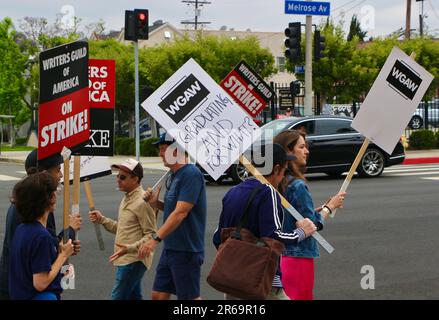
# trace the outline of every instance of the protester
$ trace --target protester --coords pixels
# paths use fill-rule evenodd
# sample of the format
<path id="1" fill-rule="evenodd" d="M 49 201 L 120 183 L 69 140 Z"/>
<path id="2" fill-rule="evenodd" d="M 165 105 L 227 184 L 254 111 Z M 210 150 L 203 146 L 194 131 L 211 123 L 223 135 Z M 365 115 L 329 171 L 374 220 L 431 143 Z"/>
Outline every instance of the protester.
<path id="1" fill-rule="evenodd" d="M 11 204 L 8 210 L 6 218 L 5 233 L 2 254 L 0 260 L 0 300 L 9 300 L 9 287 L 8 283 L 10 262 L 10 248 L 13 236 L 18 225 L 21 223 L 18 215 L 16 209 L 14 197 L 11 197 Z M 61 163 L 63 163 L 63 159 L 61 155 L 57 154 L 39 161 L 37 159 L 37 149 L 30 152 L 25 161 L 25 169 L 27 174 L 30 175 L 39 171 L 49 173 L 58 185 L 64 175 L 61 172 Z M 64 229 L 57 237 L 54 213 L 50 212 L 48 216 L 46 227 L 50 234 L 54 237 L 57 242 L 63 238 Z M 69 238 L 71 239 L 75 239 L 75 233 L 80 229 L 82 222 L 81 215 L 70 215 Z M 79 240 L 74 240 L 74 255 L 80 252 L 81 245 Z"/>
<path id="2" fill-rule="evenodd" d="M 218 248 L 221 242 L 221 232 L 222 228 L 235 227 L 244 211 L 244 207 L 247 203 L 247 199 L 255 188 L 262 188 L 255 196 L 249 208 L 249 214 L 245 228 L 250 230 L 257 237 L 269 237 L 287 244 L 296 245 L 315 232 L 316 227 L 308 218 L 291 225 L 291 231 L 287 232 L 281 231 L 281 227 L 284 222 L 284 215 L 280 198 L 276 191 L 277 188 L 284 176 L 288 161 L 296 158 L 288 154 L 279 144 L 273 144 L 265 147 L 267 151 L 272 145 L 272 161 L 271 172 L 264 176 L 270 184 L 264 185 L 255 178 L 250 178 L 229 190 L 223 199 L 222 204 L 223 205 L 219 221 L 218 227 L 213 236 L 213 241 L 216 248 Z M 288 300 L 282 287 L 280 270 L 278 270 L 273 280 L 271 292 L 267 298 L 269 300 Z M 233 299 L 235 298 L 226 294 L 226 299 Z M 266 163 L 268 163 L 267 152 L 265 156 L 267 158 Z M 285 216 L 290 215 L 285 212 Z"/>
<path id="3" fill-rule="evenodd" d="M 286 185 L 285 196 L 289 202 L 303 217 L 308 218 L 317 226 L 317 230 L 323 230 L 323 222 L 329 215 L 334 210 L 343 206 L 345 192 L 339 193 L 329 199 L 325 204 L 318 208 L 314 208 L 313 201 L 307 185 L 304 175 L 306 168 L 307 159 L 309 155 L 304 133 L 296 130 L 288 130 L 278 134 L 273 141 L 281 145 L 287 150 L 289 154 L 295 156 L 295 160 L 289 162 L 288 173 L 282 185 Z M 315 238 L 308 238 L 296 245 L 287 245 L 281 259 L 282 281 L 286 294 L 293 300 L 313 300 L 314 272 L 314 258 L 319 257 L 319 250 Z M 283 232 L 291 232 L 295 219 L 289 215 L 285 217 L 285 222 L 282 229 Z"/>
<path id="4" fill-rule="evenodd" d="M 50 174 L 43 172 L 30 175 L 16 185 L 14 192 L 16 208 L 22 222 L 15 231 L 10 249 L 10 265 L 11 271 L 9 275 L 9 286 L 11 299 L 26 300 L 59 300 L 62 291 L 61 284 L 62 275 L 60 271 L 63 264 L 74 251 L 71 238 L 66 244 L 59 244 L 46 228 L 49 214 L 55 210 L 57 183 Z"/>
<path id="5" fill-rule="evenodd" d="M 112 168 L 118 169 L 117 181 L 120 192 L 126 192 L 120 204 L 119 211 L 118 220 L 116 221 L 104 216 L 100 211 L 96 210 L 89 213 L 89 217 L 92 222 L 96 222 L 102 224 L 106 230 L 116 235 L 114 248 L 115 252 L 110 256 L 109 260 L 117 267 L 115 283 L 112 290 L 111 297 L 112 300 L 142 300 L 142 279 L 146 270 L 151 268 L 152 260 L 152 255 L 144 258 L 138 258 L 138 250 L 141 243 L 151 238 L 156 230 L 156 214 L 149 204 L 143 201 L 143 197 L 144 191 L 140 183 L 143 176 L 143 169 L 141 163 L 133 159 L 129 159 L 118 165 L 113 165 Z"/>
<path id="6" fill-rule="evenodd" d="M 170 168 L 172 172 L 166 184 L 166 192 L 163 202 L 158 199 L 160 188 L 154 194 L 150 187 L 145 193 L 145 198 L 153 207 L 164 211 L 163 223 L 153 238 L 142 245 L 139 251 L 139 257 L 149 256 L 160 242 L 164 239 L 164 247 L 156 271 L 156 275 L 153 286 L 152 300 L 163 300 L 170 299 L 172 293 L 179 299 L 201 299 L 200 292 L 200 286 L 201 266 L 204 260 L 204 238 L 206 222 L 206 194 L 204 176 L 195 165 L 188 163 L 188 158 L 184 151 L 174 146 L 173 142 L 166 138 L 166 134 L 162 134 L 159 141 L 155 144 L 159 147 L 159 154 L 163 161 L 165 166 Z"/>

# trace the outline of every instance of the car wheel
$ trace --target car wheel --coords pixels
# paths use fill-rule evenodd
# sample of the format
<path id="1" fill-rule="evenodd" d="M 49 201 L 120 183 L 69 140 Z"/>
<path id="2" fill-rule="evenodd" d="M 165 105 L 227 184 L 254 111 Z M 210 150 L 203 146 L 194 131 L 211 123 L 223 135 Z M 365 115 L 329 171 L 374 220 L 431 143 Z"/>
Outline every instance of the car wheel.
<path id="1" fill-rule="evenodd" d="M 413 129 L 420 129 L 422 127 L 423 123 L 423 121 L 421 117 L 416 115 L 412 117 L 409 124 L 409 127 Z"/>
<path id="2" fill-rule="evenodd" d="M 367 149 L 365 153 L 362 158 L 357 170 L 360 176 L 365 177 L 377 177 L 381 175 L 384 169 L 385 163 L 385 159 L 383 153 L 377 149 L 371 148 L 372 149 Z"/>
<path id="3" fill-rule="evenodd" d="M 249 178 L 250 175 L 246 168 L 240 163 L 238 164 L 233 164 L 232 166 L 230 175 L 234 183 L 238 184 L 239 183 Z"/>

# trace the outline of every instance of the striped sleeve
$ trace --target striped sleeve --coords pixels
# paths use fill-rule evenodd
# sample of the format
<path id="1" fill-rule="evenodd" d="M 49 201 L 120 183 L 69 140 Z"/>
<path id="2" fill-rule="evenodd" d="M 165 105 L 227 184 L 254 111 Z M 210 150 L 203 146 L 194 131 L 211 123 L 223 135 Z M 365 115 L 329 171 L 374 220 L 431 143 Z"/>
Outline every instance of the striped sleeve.
<path id="1" fill-rule="evenodd" d="M 259 220 L 260 235 L 270 237 L 282 242 L 285 244 L 295 244 L 303 240 L 305 236 L 303 229 L 295 229 L 292 233 L 282 232 L 283 211 L 280 199 L 275 189 L 270 185 L 266 185 L 260 206 L 261 216 Z"/>

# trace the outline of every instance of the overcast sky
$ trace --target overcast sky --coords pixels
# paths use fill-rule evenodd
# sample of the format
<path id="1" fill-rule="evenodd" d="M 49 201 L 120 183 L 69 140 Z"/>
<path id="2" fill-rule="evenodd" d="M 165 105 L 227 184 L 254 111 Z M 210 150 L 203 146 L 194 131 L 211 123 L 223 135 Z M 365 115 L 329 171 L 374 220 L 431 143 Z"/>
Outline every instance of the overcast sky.
<path id="1" fill-rule="evenodd" d="M 7 16 L 12 18 L 17 28 L 19 24 L 19 20 L 26 16 L 35 17 L 44 17 L 53 22 L 57 14 L 61 14 L 66 18 L 72 13 L 82 19 L 82 26 L 102 19 L 105 23 L 106 30 L 120 30 L 124 23 L 124 11 L 136 8 L 149 9 L 150 15 L 150 24 L 156 20 L 162 20 L 180 28 L 181 20 L 190 20 L 194 18 L 194 7 L 179 0 L 74 0 L 1 0 L 0 18 Z M 212 22 L 205 28 L 212 29 L 218 29 L 224 25 L 235 30 L 270 31 L 283 31 L 289 22 L 299 21 L 304 22 L 304 15 L 284 15 L 284 0 L 208 0 L 212 4 L 205 4 L 201 9 L 201 15 L 199 20 Z M 336 22 L 340 21 L 344 11 L 345 30 L 347 30 L 352 14 L 356 14 L 362 23 L 363 29 L 368 31 L 368 36 L 383 36 L 405 26 L 406 0 L 332 0 L 331 5 L 331 17 Z M 424 0 L 425 24 L 435 34 L 439 37 L 439 0 Z M 420 2 L 412 1 L 412 7 L 411 28 L 419 29 Z M 322 20 L 316 15 L 312 22 L 317 24 Z"/>

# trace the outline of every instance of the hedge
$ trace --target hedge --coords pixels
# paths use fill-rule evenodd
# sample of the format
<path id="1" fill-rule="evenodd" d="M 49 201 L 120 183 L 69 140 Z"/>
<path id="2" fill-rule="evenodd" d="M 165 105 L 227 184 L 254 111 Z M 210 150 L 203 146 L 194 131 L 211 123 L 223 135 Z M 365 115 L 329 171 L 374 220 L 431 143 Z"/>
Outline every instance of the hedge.
<path id="1" fill-rule="evenodd" d="M 418 130 L 411 133 L 409 141 L 409 145 L 411 149 L 429 149 L 436 148 L 438 145 L 438 139 L 439 135 L 437 133 L 431 132 L 433 131 L 422 129 L 424 130 Z"/>
<path id="2" fill-rule="evenodd" d="M 126 137 L 115 137 L 115 155 L 135 155 L 135 139 Z M 148 157 L 154 156 L 158 156 L 158 150 L 152 143 L 158 140 L 158 138 L 148 138 L 140 141 L 140 155 Z"/>

